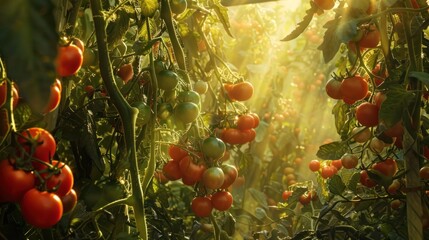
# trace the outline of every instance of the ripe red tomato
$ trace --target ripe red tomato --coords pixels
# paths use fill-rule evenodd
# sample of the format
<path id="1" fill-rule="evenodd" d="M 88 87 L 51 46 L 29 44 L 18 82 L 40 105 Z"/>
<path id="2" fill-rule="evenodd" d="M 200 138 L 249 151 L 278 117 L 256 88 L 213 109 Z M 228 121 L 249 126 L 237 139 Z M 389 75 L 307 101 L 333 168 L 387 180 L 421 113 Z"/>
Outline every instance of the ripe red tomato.
<path id="1" fill-rule="evenodd" d="M 224 140 L 224 142 L 231 144 L 240 144 L 242 141 L 242 136 L 241 131 L 237 130 L 239 129 L 231 128 L 226 128 L 222 134 L 222 140 Z"/>
<path id="2" fill-rule="evenodd" d="M 52 164 L 55 167 L 52 170 L 53 173 L 58 173 L 53 175 L 49 173 L 45 173 L 41 174 L 42 176 L 46 181 L 46 186 L 48 190 L 53 192 L 59 196 L 60 197 L 62 197 L 68 194 L 72 188 L 74 183 L 74 179 L 72 171 L 68 165 L 62 162 L 57 161 L 53 159 Z M 52 190 L 56 189 L 56 191 Z"/>
<path id="3" fill-rule="evenodd" d="M 313 160 L 311 160 L 309 164 L 309 169 L 314 172 L 319 171 L 321 164 L 319 160 L 315 159 Z"/>
<path id="4" fill-rule="evenodd" d="M 240 133 L 242 137 L 242 141 L 240 141 L 240 144 L 244 144 L 252 141 L 256 138 L 256 131 L 253 129 L 249 129 L 241 131 L 240 132 Z"/>
<path id="5" fill-rule="evenodd" d="M 290 196 L 292 195 L 293 191 L 285 190 L 282 194 L 282 199 L 285 201 L 287 201 Z"/>
<path id="6" fill-rule="evenodd" d="M 303 205 L 305 206 L 306 205 L 310 203 L 312 198 L 311 194 L 307 192 L 308 193 L 305 193 L 299 197 L 299 202 Z"/>
<path id="7" fill-rule="evenodd" d="M 386 95 L 385 94 L 381 92 L 377 92 L 374 96 L 374 102 L 380 109 L 382 104 L 385 101 L 386 97 Z"/>
<path id="8" fill-rule="evenodd" d="M 358 163 L 359 160 L 357 156 L 352 154 L 347 153 L 341 157 L 341 161 L 342 165 L 345 169 L 351 169 L 356 167 Z"/>
<path id="9" fill-rule="evenodd" d="M 241 130 L 245 130 L 252 129 L 254 127 L 255 123 L 254 117 L 251 115 L 245 114 L 240 116 L 239 115 L 237 122 L 237 129 Z"/>
<path id="10" fill-rule="evenodd" d="M 366 170 L 362 170 L 360 173 L 360 183 L 365 186 L 369 188 L 371 188 L 377 185 L 377 183 L 373 180 L 369 178 L 368 173 Z"/>
<path id="11" fill-rule="evenodd" d="M 45 191 L 42 192 L 34 188 L 25 193 L 25 194 L 20 202 L 20 206 L 22 214 L 26 222 L 31 225 L 37 228 L 49 228 L 53 226 L 58 223 L 62 216 L 63 212 L 63 206 L 60 198 L 56 195 L 52 193 Z"/>
<path id="12" fill-rule="evenodd" d="M 0 202 L 16 202 L 20 201 L 24 194 L 35 186 L 35 179 L 33 174 L 20 169 L 15 169 L 13 164 L 14 160 L 10 159 L 5 159 L 0 161 Z"/>
<path id="13" fill-rule="evenodd" d="M 61 77 L 65 77 L 70 76 L 76 73 L 81 68 L 83 60 L 83 54 L 81 50 L 77 46 L 70 44 L 72 45 L 64 46 L 60 47 L 58 51 L 57 62 L 57 72 Z"/>
<path id="14" fill-rule="evenodd" d="M 211 198 L 212 204 L 214 208 L 220 211 L 225 211 L 229 209 L 232 205 L 233 201 L 233 196 L 227 191 L 221 191 L 214 193 Z"/>
<path id="15" fill-rule="evenodd" d="M 363 99 L 367 96 L 368 90 L 368 84 L 366 80 L 357 74 L 356 76 L 350 77 L 343 80 L 341 84 L 340 89 L 343 99 L 354 100 L 358 100 Z"/>
<path id="16" fill-rule="evenodd" d="M 254 123 L 253 128 L 254 128 L 258 127 L 260 122 L 260 118 L 259 118 L 258 114 L 254 113 L 249 113 L 249 116 L 250 114 L 253 118 L 254 119 Z"/>
<path id="17" fill-rule="evenodd" d="M 180 161 L 183 158 L 187 156 L 188 156 L 188 152 L 185 150 L 175 145 L 170 145 L 168 151 L 169 156 L 174 160 L 176 161 Z"/>
<path id="18" fill-rule="evenodd" d="M 335 4 L 335 1 L 333 0 L 314 0 L 314 3 L 321 9 L 325 10 L 329 10 L 333 8 Z"/>
<path id="19" fill-rule="evenodd" d="M 127 64 L 122 65 L 119 69 L 117 73 L 118 76 L 126 83 L 132 79 L 134 75 L 133 67 L 131 63 L 127 63 Z"/>
<path id="20" fill-rule="evenodd" d="M 429 166 L 426 166 L 422 167 L 419 171 L 419 175 L 421 179 L 429 179 Z"/>
<path id="21" fill-rule="evenodd" d="M 21 131 L 21 136 L 18 136 L 17 141 L 20 145 L 24 151 L 25 151 L 29 154 L 33 153 L 33 157 L 42 161 L 47 162 L 54 156 L 56 149 L 56 144 L 55 140 L 51 134 L 47 130 L 40 128 L 35 127 L 24 130 L 22 133 Z M 36 162 L 32 162 L 34 167 L 39 167 L 44 165 Z"/>
<path id="22" fill-rule="evenodd" d="M 57 86 L 59 85 L 56 83 L 52 85 L 51 84 L 50 91 L 49 100 L 48 105 L 45 110 L 44 112 L 46 113 L 54 111 L 58 106 L 61 100 L 61 88 Z"/>
<path id="23" fill-rule="evenodd" d="M 200 181 L 201 180 L 203 175 L 206 168 L 204 165 L 198 165 L 193 162 L 191 156 L 187 156 L 180 160 L 179 166 L 181 174 L 182 172 L 182 177 L 187 177 L 187 179 L 196 181 Z"/>
<path id="24" fill-rule="evenodd" d="M 341 90 L 341 81 L 336 80 L 336 79 L 333 78 L 329 80 L 328 81 L 325 86 L 325 89 L 328 96 L 334 99 L 342 99 L 343 97 Z"/>
<path id="25" fill-rule="evenodd" d="M 365 48 L 376 48 L 380 41 L 380 32 L 374 27 L 369 27 L 371 28 L 367 30 L 369 31 L 364 32 L 363 36 L 362 37 L 359 41 L 359 46 Z"/>
<path id="26" fill-rule="evenodd" d="M 321 171 L 321 177 L 325 179 L 330 178 L 334 175 L 336 174 L 337 170 L 334 166 L 324 166 Z"/>
<path id="27" fill-rule="evenodd" d="M 65 214 L 72 211 L 76 205 L 77 203 L 77 195 L 75 190 L 73 189 L 71 189 L 69 193 L 64 196 L 60 198 L 63 206 L 63 214 Z"/>
<path id="28" fill-rule="evenodd" d="M 221 188 L 222 184 L 223 185 L 225 178 L 225 177 L 224 173 L 222 169 L 218 167 L 212 167 L 205 170 L 202 177 L 202 181 L 205 187 L 206 187 L 210 189 L 216 189 Z"/>
<path id="29" fill-rule="evenodd" d="M 181 170 L 180 172 L 179 161 L 170 160 L 169 162 L 165 164 L 162 170 L 163 174 L 170 180 L 172 181 L 177 180 L 183 177 Z"/>
<path id="30" fill-rule="evenodd" d="M 197 217 L 207 217 L 211 214 L 213 207 L 211 199 L 207 197 L 196 197 L 192 200 L 191 204 L 191 208 L 194 213 Z"/>
<path id="31" fill-rule="evenodd" d="M 228 92 L 230 97 L 235 100 L 241 101 L 245 101 L 251 98 L 253 94 L 254 90 L 253 85 L 249 82 L 245 81 L 233 85 L 232 89 Z"/>
<path id="32" fill-rule="evenodd" d="M 238 174 L 238 172 L 237 168 L 233 165 L 227 164 L 225 164 L 221 166 L 221 168 L 224 174 L 224 181 L 221 187 L 219 188 L 223 189 L 226 189 L 234 183 L 237 178 Z"/>
<path id="33" fill-rule="evenodd" d="M 376 170 L 383 174 L 383 175 L 391 177 L 395 175 L 398 169 L 396 161 L 392 158 L 386 158 L 384 161 L 380 162 L 378 162 L 372 165 L 372 169 Z"/>
<path id="34" fill-rule="evenodd" d="M 341 159 L 337 160 L 333 160 L 331 163 L 332 167 L 333 166 L 338 170 L 340 170 L 343 166 L 342 167 L 342 163 Z"/>
<path id="35" fill-rule="evenodd" d="M 364 126 L 369 127 L 377 126 L 379 122 L 378 114 L 379 112 L 379 108 L 374 104 L 367 102 L 360 104 L 356 109 L 356 118 L 358 122 Z"/>
<path id="36" fill-rule="evenodd" d="M 384 80 L 388 75 L 387 69 L 385 69 L 383 73 L 381 70 L 381 68 L 380 64 L 378 64 L 374 67 L 375 68 L 371 70 L 372 74 L 374 74 L 375 75 L 374 80 L 375 84 L 377 87 L 381 85 L 384 81 Z"/>
<path id="37" fill-rule="evenodd" d="M 221 139 L 214 137 L 206 137 L 202 142 L 201 146 L 201 150 L 204 155 L 205 156 L 209 158 L 216 159 L 218 159 L 224 155 L 226 148 L 225 144 Z"/>

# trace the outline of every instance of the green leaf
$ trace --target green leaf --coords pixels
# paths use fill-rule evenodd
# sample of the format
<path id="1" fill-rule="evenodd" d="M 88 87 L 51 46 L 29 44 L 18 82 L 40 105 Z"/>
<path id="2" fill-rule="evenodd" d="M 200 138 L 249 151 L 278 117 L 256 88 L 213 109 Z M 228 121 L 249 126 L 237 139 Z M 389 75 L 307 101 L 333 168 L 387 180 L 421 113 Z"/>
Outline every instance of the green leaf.
<path id="1" fill-rule="evenodd" d="M 38 112 L 42 112 L 47 104 L 49 99 L 46 97 L 50 92 L 50 86 L 54 81 L 56 77 L 55 60 L 57 54 L 58 38 L 54 16 L 54 8 L 53 1 L 49 0 L 36 0 L 32 1 L 16 0 L 9 0 L 7 1 L 0 1 L 0 54 L 5 63 L 8 77 L 19 85 L 21 97 L 27 99 L 30 106 Z"/>
<path id="2" fill-rule="evenodd" d="M 337 101 L 332 110 L 332 114 L 334 115 L 336 129 L 338 134 L 343 137 L 346 138 L 349 131 L 350 122 L 347 115 L 350 107 L 342 101 Z"/>
<path id="3" fill-rule="evenodd" d="M 215 12 L 223 26 L 225 30 L 230 37 L 233 37 L 232 33 L 230 31 L 230 25 L 228 13 L 228 9 L 224 6 L 221 4 L 220 0 L 214 0 L 214 3 L 213 8 Z"/>
<path id="4" fill-rule="evenodd" d="M 407 109 L 409 105 L 413 100 L 415 95 L 412 93 L 407 91 L 403 86 L 398 84 L 390 85 L 386 94 L 386 99 L 382 104 L 379 112 L 379 116 L 380 122 L 384 123 L 387 129 L 391 127 L 402 119 L 403 114 Z"/>
<path id="5" fill-rule="evenodd" d="M 264 193 L 254 188 L 249 188 L 248 191 L 258 204 L 265 209 L 268 209 L 268 206 L 266 196 Z"/>
<path id="6" fill-rule="evenodd" d="M 348 189 L 349 189 L 354 192 L 356 192 L 357 185 L 360 180 L 360 174 L 359 172 L 355 172 L 350 179 L 347 184 Z"/>
<path id="7" fill-rule="evenodd" d="M 423 72 L 416 72 L 414 71 L 409 73 L 409 77 L 414 78 L 415 78 L 420 81 L 427 87 L 429 88 L 429 73 Z"/>
<path id="8" fill-rule="evenodd" d="M 319 149 L 316 156 L 324 160 L 340 159 L 343 155 L 347 152 L 348 148 L 347 144 L 344 142 L 340 142 L 336 141 L 338 142 L 334 142 L 326 144 L 320 146 Z"/>
<path id="9" fill-rule="evenodd" d="M 311 2 L 312 4 L 311 8 L 306 11 L 306 14 L 301 22 L 298 23 L 296 28 L 294 30 L 281 40 L 282 41 L 289 41 L 294 39 L 301 35 L 306 28 L 307 28 L 311 21 L 315 13 L 317 12 L 318 8 L 313 2 Z"/>
<path id="10" fill-rule="evenodd" d="M 334 57 L 340 48 L 341 42 L 336 33 L 338 24 L 339 24 L 340 19 L 333 19 L 335 20 L 328 21 L 324 26 L 324 28 L 327 28 L 324 37 L 322 44 L 317 48 L 322 51 L 325 63 L 327 63 L 331 61 Z"/>
<path id="11" fill-rule="evenodd" d="M 339 175 L 335 175 L 329 180 L 328 185 L 328 187 L 330 192 L 336 195 L 342 195 L 346 187 L 346 186 L 343 182 L 341 177 Z"/>
<path id="12" fill-rule="evenodd" d="M 153 17 L 155 13 L 159 6 L 158 1 L 156 0 L 141 0 L 140 2 L 142 15 L 145 17 Z"/>

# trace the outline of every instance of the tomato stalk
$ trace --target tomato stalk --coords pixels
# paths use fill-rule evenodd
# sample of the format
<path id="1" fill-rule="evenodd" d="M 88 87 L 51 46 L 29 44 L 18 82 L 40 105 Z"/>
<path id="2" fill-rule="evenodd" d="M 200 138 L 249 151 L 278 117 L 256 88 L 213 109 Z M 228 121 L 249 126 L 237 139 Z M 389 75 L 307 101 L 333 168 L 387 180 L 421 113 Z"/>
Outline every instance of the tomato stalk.
<path id="1" fill-rule="evenodd" d="M 144 205 L 144 194 L 142 188 L 136 152 L 135 137 L 135 128 L 138 111 L 137 109 L 130 106 L 120 91 L 115 82 L 107 45 L 106 24 L 102 10 L 101 0 L 91 0 L 91 9 L 93 13 L 95 32 L 99 54 L 99 64 L 101 76 L 112 102 L 118 111 L 124 127 L 124 132 L 125 144 L 127 148 L 127 158 L 130 162 L 130 169 L 132 185 L 132 194 L 134 202 L 133 206 L 134 210 L 134 215 L 136 223 L 136 227 L 139 232 L 140 237 L 145 240 L 148 239 L 147 226 Z"/>
<path id="2" fill-rule="evenodd" d="M 164 21 L 166 25 L 168 33 L 169 34 L 173 49 L 175 57 L 176 60 L 180 69 L 185 71 L 187 70 L 184 53 L 182 48 L 179 42 L 173 23 L 171 10 L 169 1 L 167 0 L 162 0 L 161 3 L 161 17 Z"/>
<path id="3" fill-rule="evenodd" d="M 156 76 L 153 55 L 152 50 L 149 54 L 150 64 L 149 71 L 150 71 L 153 100 L 153 107 L 154 115 L 149 122 L 149 134 L 146 135 L 150 137 L 150 154 L 149 161 L 146 168 L 145 174 L 143 178 L 142 183 L 144 193 L 146 193 L 146 190 L 153 176 L 156 169 L 155 148 L 155 141 L 156 143 L 155 134 L 155 130 L 157 111 L 157 103 L 156 99 L 158 90 L 158 85 Z M 146 25 L 149 39 L 151 35 L 149 19 L 146 20 Z"/>
<path id="4" fill-rule="evenodd" d="M 406 177 L 406 188 L 419 188 L 421 185 L 419 174 L 420 166 L 419 158 L 421 146 L 419 136 L 421 113 L 421 94 L 423 88 L 421 82 L 414 78 L 409 78 L 409 91 L 416 91 L 414 104 L 408 108 L 407 114 L 404 118 L 405 125 L 403 138 L 404 154 Z M 407 193 L 406 197 L 407 203 L 407 214 L 408 236 L 409 239 L 423 239 L 423 234 L 421 216 L 422 210 L 421 191 L 412 191 Z M 420 30 L 413 38 L 411 30 L 411 20 L 409 15 L 405 14 L 402 16 L 408 48 L 408 53 L 410 61 L 410 66 L 408 71 L 422 71 L 421 52 L 421 45 L 422 33 Z"/>

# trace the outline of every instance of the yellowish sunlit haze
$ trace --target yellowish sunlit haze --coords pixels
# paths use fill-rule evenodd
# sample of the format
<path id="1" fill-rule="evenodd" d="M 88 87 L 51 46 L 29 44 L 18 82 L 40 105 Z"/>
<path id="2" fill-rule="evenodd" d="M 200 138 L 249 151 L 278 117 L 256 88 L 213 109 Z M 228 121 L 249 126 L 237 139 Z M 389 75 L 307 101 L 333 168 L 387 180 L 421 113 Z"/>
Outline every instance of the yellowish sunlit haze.
<path id="1" fill-rule="evenodd" d="M 239 6 L 230 8 L 230 16 L 232 32 L 235 38 L 226 37 L 230 56 L 227 56 L 238 72 L 255 85 L 255 95 L 247 105 L 259 114 L 261 118 L 266 120 L 266 125 L 260 128 L 253 153 L 265 162 L 273 161 L 273 157 L 281 156 L 285 162 L 303 161 L 295 165 L 298 181 L 314 180 L 315 175 L 308 170 L 308 162 L 315 158 L 319 146 L 331 140 L 338 140 L 333 116 L 331 110 L 335 102 L 327 97 L 324 86 L 334 68 L 333 63 L 325 64 L 321 52 L 317 48 L 323 41 L 323 25 L 330 14 L 315 15 L 311 25 L 295 40 L 287 42 L 281 40 L 292 31 L 305 15 L 305 10 L 310 7 L 309 2 L 291 1 L 268 2 L 263 4 Z M 303 153 L 302 157 L 297 153 L 296 148 L 301 148 Z M 275 151 L 285 151 L 283 155 Z"/>

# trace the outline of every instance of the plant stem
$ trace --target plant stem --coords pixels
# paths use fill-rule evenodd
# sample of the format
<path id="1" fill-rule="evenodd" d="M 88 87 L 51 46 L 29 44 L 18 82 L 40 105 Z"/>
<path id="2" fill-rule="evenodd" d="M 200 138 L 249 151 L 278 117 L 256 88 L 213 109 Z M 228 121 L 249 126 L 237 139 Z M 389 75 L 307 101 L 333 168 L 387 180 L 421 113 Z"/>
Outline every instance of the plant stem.
<path id="1" fill-rule="evenodd" d="M 147 227 L 144 205 L 144 195 L 141 184 L 138 164 L 136 152 L 135 137 L 135 126 L 138 113 L 137 109 L 130 106 L 122 94 L 115 82 L 107 45 L 106 24 L 102 11 L 101 0 L 90 0 L 92 10 L 96 37 L 99 54 L 99 64 L 101 76 L 104 84 L 113 104 L 117 109 L 124 128 L 124 135 L 127 152 L 126 157 L 130 162 L 130 175 L 131 173 L 133 203 L 134 215 L 137 229 L 141 238 L 145 240 L 148 240 Z"/>
<path id="2" fill-rule="evenodd" d="M 417 90 L 415 100 L 412 106 L 409 106 L 407 113 L 408 114 L 403 117 L 406 124 L 404 128 L 403 142 L 406 178 L 406 188 L 412 188 L 419 187 L 421 186 L 419 174 L 420 165 L 419 161 L 420 149 L 420 142 L 418 137 L 420 128 L 421 110 L 421 96 L 422 84 L 417 80 L 413 78 L 409 78 L 409 90 L 413 91 Z M 423 239 L 423 234 L 421 218 L 422 210 L 421 191 L 412 191 L 406 194 L 407 206 L 407 213 L 408 239 L 419 240 Z M 422 71 L 422 65 L 420 56 L 421 52 L 421 32 L 412 39 L 411 26 L 412 22 L 408 14 L 404 14 L 402 18 L 404 25 L 409 54 L 410 66 L 408 71 Z"/>

